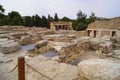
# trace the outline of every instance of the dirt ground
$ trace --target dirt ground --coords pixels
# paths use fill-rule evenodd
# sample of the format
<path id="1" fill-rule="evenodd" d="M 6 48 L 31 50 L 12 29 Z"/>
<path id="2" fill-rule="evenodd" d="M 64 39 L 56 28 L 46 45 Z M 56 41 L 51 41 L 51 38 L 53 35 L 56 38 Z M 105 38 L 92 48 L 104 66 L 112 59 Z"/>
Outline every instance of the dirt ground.
<path id="1" fill-rule="evenodd" d="M 9 54 L 6 54 L 7 57 L 13 60 L 9 62 L 0 63 L 0 80 L 17 80 L 17 70 L 16 68 L 13 72 L 9 73 L 17 64 L 17 58 L 20 56 L 25 56 L 27 52 L 28 51 L 23 50 L 19 50 L 19 51 Z"/>

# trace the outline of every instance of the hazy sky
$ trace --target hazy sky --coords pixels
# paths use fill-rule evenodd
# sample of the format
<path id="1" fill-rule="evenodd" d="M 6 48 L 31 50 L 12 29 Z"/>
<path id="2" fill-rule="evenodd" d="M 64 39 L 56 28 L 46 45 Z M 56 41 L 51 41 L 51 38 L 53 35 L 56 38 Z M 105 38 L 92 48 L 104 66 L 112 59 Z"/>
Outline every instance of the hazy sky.
<path id="1" fill-rule="evenodd" d="M 70 18 L 74 18 L 75 20 L 76 16 L 76 13 L 80 10 L 85 13 L 89 16 L 92 13 L 90 12 L 94 12 L 97 15 L 95 16 L 102 17 L 108 17 L 108 18 L 112 17 L 116 17 L 120 16 L 120 0 L 0 0 L 0 4 L 5 8 L 5 14 L 6 14 L 11 11 L 17 11 L 23 16 L 29 15 L 30 16 L 36 14 L 38 14 L 40 16 L 45 15 L 47 17 L 48 14 L 51 14 L 49 15 L 54 16 L 55 13 L 57 13 L 59 17 L 60 18 L 64 16 L 66 16 Z"/>

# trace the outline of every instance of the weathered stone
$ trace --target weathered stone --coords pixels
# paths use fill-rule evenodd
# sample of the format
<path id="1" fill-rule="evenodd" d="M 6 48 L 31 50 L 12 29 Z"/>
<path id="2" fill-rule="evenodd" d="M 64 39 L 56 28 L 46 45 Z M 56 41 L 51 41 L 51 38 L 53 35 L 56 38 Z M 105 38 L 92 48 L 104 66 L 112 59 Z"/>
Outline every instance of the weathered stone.
<path id="1" fill-rule="evenodd" d="M 0 38 L 8 38 L 9 36 L 9 34 L 5 33 L 7 34 L 0 34 Z"/>
<path id="2" fill-rule="evenodd" d="M 112 57 L 120 59 L 120 50 L 112 50 L 113 55 L 112 56 Z"/>
<path id="3" fill-rule="evenodd" d="M 53 30 L 57 30 L 55 31 L 62 30 L 73 30 L 72 27 L 72 22 L 68 21 L 70 22 L 66 21 L 68 22 L 63 21 L 60 21 L 56 22 L 51 22 L 50 25 L 50 29 Z"/>
<path id="4" fill-rule="evenodd" d="M 23 45 L 30 44 L 31 42 L 31 37 L 29 36 L 22 36 L 20 40 L 19 41 L 20 44 Z"/>
<path id="5" fill-rule="evenodd" d="M 4 57 L 5 55 L 4 54 L 0 52 L 0 57 Z"/>
<path id="6" fill-rule="evenodd" d="M 60 61 L 60 60 L 59 56 L 56 56 L 51 59 L 55 61 Z"/>
<path id="7" fill-rule="evenodd" d="M 7 38 L 0 38 L 0 43 L 4 42 L 8 40 Z"/>
<path id="8" fill-rule="evenodd" d="M 2 53 L 0 51 L 0 63 L 7 62 L 9 62 L 13 60 L 11 59 Z"/>
<path id="9" fill-rule="evenodd" d="M 103 35 L 105 36 L 101 37 L 101 41 L 103 42 L 108 41 L 110 40 L 110 36 L 108 35 Z"/>
<path id="10" fill-rule="evenodd" d="M 105 42 L 99 43 L 98 48 L 98 50 L 101 50 L 101 52 L 106 54 L 110 52 L 112 49 L 112 42 L 106 41 L 108 42 Z"/>
<path id="11" fill-rule="evenodd" d="M 1 43 L 0 44 L 0 51 L 3 53 L 7 53 L 14 52 L 20 49 L 21 49 L 21 45 L 19 43 L 15 42 L 12 40 L 7 40 L 9 41 L 5 41 Z"/>
<path id="12" fill-rule="evenodd" d="M 53 80 L 74 80 L 79 77 L 78 76 L 77 73 L 78 75 L 78 70 L 77 66 L 74 66 L 63 63 L 59 63 L 56 61 L 50 60 L 50 59 L 39 55 L 39 56 L 31 58 L 29 58 L 29 60 L 27 62 L 38 71 L 42 73 L 47 76 Z M 40 78 L 39 74 L 38 76 L 36 74 L 38 74 L 33 71 L 30 71 L 26 74 L 35 73 L 31 75 L 26 75 L 29 76 L 31 76 L 31 77 L 32 80 L 33 78 L 32 76 L 34 76 L 36 75 L 36 76 L 39 80 Z"/>
<path id="13" fill-rule="evenodd" d="M 35 46 L 37 49 L 42 47 L 47 46 L 48 41 L 46 40 L 42 40 L 40 41 L 35 43 Z"/>
<path id="14" fill-rule="evenodd" d="M 98 46 L 100 42 L 100 40 L 96 38 L 94 38 L 90 40 L 90 47 L 95 50 L 99 49 L 98 48 Z"/>
<path id="15" fill-rule="evenodd" d="M 120 55 L 120 50 L 112 50 L 113 54 L 117 56 Z"/>
<path id="16" fill-rule="evenodd" d="M 5 41 L 1 43 L 0 44 L 0 45 L 9 44 L 14 42 L 14 40 L 9 40 Z"/>
<path id="17" fill-rule="evenodd" d="M 76 58 L 78 58 L 81 54 L 85 53 L 84 52 L 88 47 L 90 43 L 88 42 L 90 41 L 84 41 L 76 43 L 60 42 L 52 42 L 51 41 L 50 46 L 56 50 L 60 58 L 61 62 L 68 62 L 75 59 Z"/>
<path id="18" fill-rule="evenodd" d="M 81 62 L 78 64 L 79 70 L 79 74 L 81 78 L 81 80 L 120 80 L 120 73 L 119 75 L 120 71 L 120 64 L 118 63 L 114 63 L 113 61 L 101 59 L 91 59 L 89 60 L 85 60 Z"/>

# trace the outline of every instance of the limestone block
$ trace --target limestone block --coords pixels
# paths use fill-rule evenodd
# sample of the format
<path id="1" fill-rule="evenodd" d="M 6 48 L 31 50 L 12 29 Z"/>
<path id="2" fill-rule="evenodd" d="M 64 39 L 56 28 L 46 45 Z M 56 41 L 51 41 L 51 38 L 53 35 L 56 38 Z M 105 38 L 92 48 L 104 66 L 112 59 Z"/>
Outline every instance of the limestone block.
<path id="1" fill-rule="evenodd" d="M 19 43 L 22 45 L 25 45 L 31 43 L 31 37 L 29 36 L 22 36 L 20 40 L 19 39 Z"/>
<path id="2" fill-rule="evenodd" d="M 91 48 L 96 50 L 97 48 L 98 50 L 98 46 L 100 42 L 100 40 L 96 38 L 94 38 L 90 40 L 90 46 Z"/>
<path id="3" fill-rule="evenodd" d="M 120 73 L 119 75 L 120 71 L 120 64 L 118 63 L 114 63 L 113 61 L 101 59 L 92 59 L 88 60 L 85 60 L 81 62 L 78 64 L 80 76 L 81 78 L 81 80 L 120 80 Z"/>
<path id="4" fill-rule="evenodd" d="M 40 55 L 39 56 L 31 58 L 29 58 L 28 63 L 36 69 L 37 69 L 37 72 L 38 71 L 49 77 L 53 80 L 74 80 L 78 79 L 78 75 L 76 74 L 78 74 L 78 70 L 77 66 L 67 65 L 69 64 L 63 63 L 58 63 L 57 61 L 51 60 L 48 58 L 44 57 Z M 36 74 L 38 73 L 35 73 L 35 71 L 30 71 L 26 74 L 29 75 L 26 77 L 30 76 L 32 77 L 30 79 L 34 80 L 33 79 L 35 78 L 33 77 L 32 76 L 35 76 L 35 74 L 38 80 L 42 78 L 38 75 L 38 77 Z M 29 74 L 34 73 L 31 75 Z M 46 78 L 45 80 L 47 80 Z"/>
<path id="5" fill-rule="evenodd" d="M 42 47 L 47 46 L 48 41 L 46 40 L 42 40 L 40 41 L 35 43 L 35 47 L 37 48 L 41 48 Z"/>
<path id="6" fill-rule="evenodd" d="M 2 44 L 0 46 L 0 51 L 6 54 L 7 53 L 14 52 L 20 49 L 21 49 L 21 45 L 19 43 L 15 42 L 10 42 L 12 43 Z"/>

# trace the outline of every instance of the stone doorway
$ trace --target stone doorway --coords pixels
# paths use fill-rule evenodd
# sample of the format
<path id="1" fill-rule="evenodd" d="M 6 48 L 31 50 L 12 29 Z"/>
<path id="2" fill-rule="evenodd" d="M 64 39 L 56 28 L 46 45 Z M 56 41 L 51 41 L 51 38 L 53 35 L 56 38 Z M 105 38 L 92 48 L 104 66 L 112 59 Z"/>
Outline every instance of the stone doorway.
<path id="1" fill-rule="evenodd" d="M 87 32 L 87 36 L 90 36 L 90 33 L 93 31 L 89 30 Z"/>

